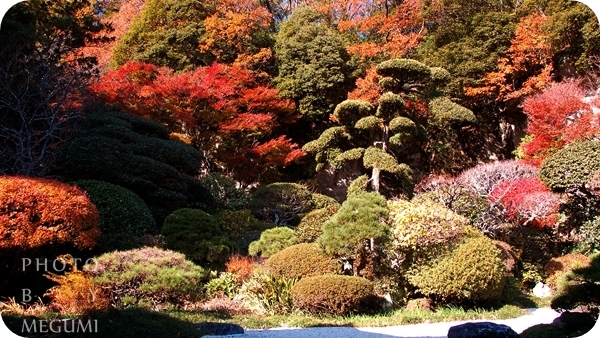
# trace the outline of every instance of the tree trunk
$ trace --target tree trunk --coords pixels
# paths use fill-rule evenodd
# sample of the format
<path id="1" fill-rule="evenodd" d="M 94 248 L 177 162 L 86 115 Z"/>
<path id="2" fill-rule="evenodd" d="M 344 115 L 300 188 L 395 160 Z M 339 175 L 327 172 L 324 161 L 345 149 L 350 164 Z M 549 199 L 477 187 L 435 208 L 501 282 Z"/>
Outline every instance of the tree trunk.
<path id="1" fill-rule="evenodd" d="M 371 185 L 373 189 L 373 191 L 378 192 L 379 192 L 380 186 L 380 169 L 376 167 L 374 167 L 372 171 L 371 181 Z"/>

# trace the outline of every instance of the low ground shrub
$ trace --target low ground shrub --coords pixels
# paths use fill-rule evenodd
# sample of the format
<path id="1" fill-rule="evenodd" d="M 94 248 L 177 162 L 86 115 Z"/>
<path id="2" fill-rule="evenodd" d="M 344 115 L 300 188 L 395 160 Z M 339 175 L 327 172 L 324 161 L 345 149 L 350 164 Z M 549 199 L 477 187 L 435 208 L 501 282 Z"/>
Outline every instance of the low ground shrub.
<path id="1" fill-rule="evenodd" d="M 341 206 L 339 202 L 337 202 L 334 198 L 321 194 L 317 193 L 313 193 L 312 195 L 312 199 L 314 204 L 314 209 L 331 208 L 337 209 Z"/>
<path id="2" fill-rule="evenodd" d="M 246 309 L 258 315 L 265 315 L 286 314 L 292 311 L 293 304 L 291 292 L 293 287 L 298 280 L 294 279 L 276 278 L 263 272 L 255 272 L 252 277 L 243 283 L 234 299 L 241 302 Z"/>
<path id="3" fill-rule="evenodd" d="M 259 256 L 263 258 L 267 258 L 285 248 L 297 243 L 297 238 L 293 230 L 287 227 L 278 227 L 266 230 L 261 234 L 260 239 L 251 243 L 249 247 L 248 251 L 251 256 Z"/>
<path id="4" fill-rule="evenodd" d="M 86 192 L 91 200 L 98 209 L 100 216 L 100 220 L 98 226 L 101 232 L 101 236 L 98 240 L 95 252 L 100 254 L 117 250 L 127 250 L 141 247 L 144 244 L 143 235 L 155 235 L 159 233 L 154 219 L 149 209 L 141 198 L 133 192 L 117 185 L 105 182 L 92 180 L 82 180 L 74 183 Z"/>
<path id="5" fill-rule="evenodd" d="M 332 206 L 334 207 L 330 207 L 318 209 L 312 211 L 302 218 L 299 225 L 295 228 L 295 232 L 299 242 L 308 243 L 316 241 L 319 236 L 323 234 L 323 224 L 331 218 L 337 211 L 338 207 Z"/>
<path id="6" fill-rule="evenodd" d="M 130 305 L 149 305 L 156 306 L 163 303 L 182 304 L 190 300 L 199 299 L 202 295 L 202 285 L 206 278 L 205 270 L 186 259 L 183 254 L 156 248 L 147 247 L 128 251 L 107 253 L 97 258 L 91 263 L 86 265 L 83 270 L 89 273 L 92 277 L 93 282 L 110 292 L 114 301 L 113 305 L 119 308 L 126 307 Z"/>
<path id="7" fill-rule="evenodd" d="M 54 310 L 64 314 L 85 314 L 91 312 L 104 310 L 108 309 L 110 302 L 110 296 L 109 292 L 93 282 L 90 274 L 76 268 L 72 257 L 68 255 L 56 258 L 72 270 L 62 275 L 51 273 L 45 276 L 52 281 L 59 284 L 48 290 L 45 295 L 51 299 L 51 306 Z"/>
<path id="8" fill-rule="evenodd" d="M 408 281 L 417 288 L 420 293 L 440 303 L 484 303 L 497 301 L 501 298 L 506 279 L 505 267 L 501 257 L 501 252 L 490 239 L 481 235 L 469 235 L 450 252 L 426 264 L 413 266 L 407 275 Z"/>
<path id="9" fill-rule="evenodd" d="M 317 315 L 347 315 L 353 313 L 359 313 L 367 311 L 373 306 L 374 298 L 374 293 L 373 284 L 368 280 L 361 277 L 335 275 L 330 274 L 318 276 L 308 277 L 302 279 L 296 283 L 292 289 L 292 296 L 294 307 L 299 309 Z"/>
<path id="10" fill-rule="evenodd" d="M 558 280 L 558 291 L 554 296 L 551 302 L 551 307 L 556 310 L 560 311 L 571 310 L 577 307 L 588 308 L 597 321 L 600 303 L 600 254 L 594 254 L 589 257 L 591 263 L 587 266 L 574 268 Z"/>
<path id="11" fill-rule="evenodd" d="M 232 297 L 236 291 L 238 287 L 236 276 L 235 274 L 228 272 L 223 272 L 216 277 L 211 279 L 205 286 L 206 294 L 207 297 L 212 298 L 219 296 L 220 297 Z"/>
<path id="12" fill-rule="evenodd" d="M 237 283 L 240 284 L 244 281 L 250 278 L 257 265 L 253 259 L 249 257 L 236 255 L 230 257 L 226 264 L 226 271 L 235 275 Z"/>
<path id="13" fill-rule="evenodd" d="M 222 268 L 224 265 L 233 245 L 229 240 L 226 233 L 220 228 L 216 219 L 203 211 L 198 209 L 193 209 L 186 208 L 177 210 L 166 218 L 162 228 L 162 232 L 168 249 L 177 251 L 185 254 L 187 258 L 204 267 L 215 269 Z"/>
<path id="14" fill-rule="evenodd" d="M 265 263 L 265 267 L 269 274 L 276 278 L 285 278 L 289 279 L 296 278 L 300 279 L 306 277 L 331 273 L 336 273 L 340 271 L 339 263 L 330 257 L 326 256 L 321 252 L 316 244 L 312 243 L 301 243 L 286 248 L 271 256 Z"/>

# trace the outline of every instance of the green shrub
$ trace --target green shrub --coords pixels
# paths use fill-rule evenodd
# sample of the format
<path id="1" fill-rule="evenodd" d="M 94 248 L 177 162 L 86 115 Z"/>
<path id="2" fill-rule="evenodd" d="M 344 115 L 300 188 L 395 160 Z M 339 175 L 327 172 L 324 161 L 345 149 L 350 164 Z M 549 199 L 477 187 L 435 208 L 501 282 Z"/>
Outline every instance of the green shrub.
<path id="1" fill-rule="evenodd" d="M 105 110 L 87 114 L 78 123 L 81 132 L 61 149 L 59 159 L 63 172 L 60 173 L 64 178 L 70 180 L 91 179 L 104 181 L 119 185 L 134 192 L 144 201 L 151 211 L 158 225 L 161 226 L 165 217 L 177 209 L 187 207 L 196 207 L 209 209 L 214 207 L 214 199 L 195 177 L 201 167 L 202 155 L 197 149 L 180 141 L 170 139 L 168 129 L 156 121 L 104 108 Z"/>
<path id="2" fill-rule="evenodd" d="M 232 297 L 235 293 L 235 292 L 238 287 L 236 274 L 228 272 L 223 272 L 217 277 L 210 280 L 205 286 L 206 292 L 206 296 L 210 298 L 220 295 L 227 297 Z"/>
<path id="3" fill-rule="evenodd" d="M 360 192 L 366 192 L 368 188 L 369 182 L 369 176 L 365 175 L 361 175 L 352 181 L 348 187 L 347 194 L 348 197 L 353 194 Z"/>
<path id="4" fill-rule="evenodd" d="M 482 302 L 495 301 L 501 298 L 506 278 L 505 270 L 500 251 L 491 240 L 481 235 L 473 235 L 465 238 L 463 242 L 457 246 L 449 253 L 434 260 L 430 263 L 413 267 L 406 276 L 409 282 L 417 288 L 419 292 L 441 303 Z"/>
<path id="5" fill-rule="evenodd" d="M 233 245 L 229 240 L 226 233 L 220 228 L 216 219 L 210 215 L 201 210 L 195 209 L 184 208 L 175 211 L 165 219 L 162 231 L 168 249 L 174 250 L 185 254 L 187 258 L 204 267 L 217 269 L 224 266 L 224 265 Z"/>
<path id="6" fill-rule="evenodd" d="M 97 207 L 100 214 L 100 221 L 98 225 L 101 235 L 97 242 L 95 252 L 101 253 L 126 250 L 137 248 L 143 246 L 143 235 L 154 235 L 158 233 L 155 222 L 150 211 L 141 198 L 131 191 L 116 185 L 106 182 L 91 180 L 83 180 L 76 182 L 77 186 L 86 191 L 93 204 Z"/>
<path id="7" fill-rule="evenodd" d="M 151 304 L 155 306 L 163 303 L 182 304 L 187 301 L 200 298 L 202 294 L 202 283 L 205 278 L 205 271 L 200 267 L 185 259 L 183 254 L 156 248 L 147 247 L 126 251 L 117 251 L 99 256 L 91 263 L 83 267 L 85 271 L 91 273 L 94 282 L 101 287 L 110 291 L 117 307 L 132 305 Z"/>
<path id="8" fill-rule="evenodd" d="M 600 238 L 600 216 L 596 216 L 593 220 L 589 220 L 582 225 L 579 230 L 579 234 L 581 238 L 576 247 L 576 251 L 585 254 L 591 254 L 595 253 L 600 252 L 600 241 L 597 240 Z"/>
<path id="9" fill-rule="evenodd" d="M 475 192 L 465 187 L 450 183 L 417 195 L 410 201 L 414 204 L 420 204 L 429 201 L 443 205 L 457 214 L 467 218 L 473 225 L 477 227 L 478 223 L 484 221 L 482 214 L 486 212 L 489 207 L 487 199 L 477 195 Z"/>
<path id="10" fill-rule="evenodd" d="M 574 143 L 561 149 L 544 161 L 539 171 L 538 176 L 542 182 L 552 190 L 560 192 L 572 188 L 585 189 L 585 185 L 589 182 L 592 177 L 600 168 L 600 142 L 594 141 L 575 142 Z"/>
<path id="11" fill-rule="evenodd" d="M 315 205 L 310 192 L 307 188 L 301 185 L 293 183 L 274 183 L 258 188 L 252 195 L 249 202 L 249 207 L 257 217 L 262 221 L 275 223 L 277 225 L 289 225 L 293 226 L 297 225 L 300 220 L 302 215 L 314 209 Z"/>
<path id="12" fill-rule="evenodd" d="M 336 209 L 340 207 L 340 203 L 335 200 L 334 198 L 321 194 L 317 193 L 313 193 L 312 195 L 312 199 L 314 203 L 314 210 L 325 208 L 332 208 Z"/>
<path id="13" fill-rule="evenodd" d="M 337 211 L 338 207 L 333 206 L 328 208 L 317 209 L 310 212 L 305 216 L 304 216 L 295 230 L 298 241 L 306 243 L 315 242 L 319 236 L 323 234 L 323 224 L 331 218 Z"/>
<path id="14" fill-rule="evenodd" d="M 440 204 L 426 200 L 418 204 L 402 200 L 388 201 L 388 207 L 390 211 L 389 219 L 392 229 L 393 245 L 397 251 L 410 256 L 411 260 L 426 259 L 443 253 L 446 247 L 455 243 L 463 237 L 468 229 L 468 219 L 455 213 Z"/>
<path id="15" fill-rule="evenodd" d="M 251 256 L 258 256 L 266 258 L 280 251 L 285 248 L 297 243 L 297 238 L 293 230 L 287 227 L 278 227 L 266 230 L 261 235 L 259 240 L 251 243 L 249 247 L 248 251 Z"/>
<path id="16" fill-rule="evenodd" d="M 265 266 L 269 274 L 277 278 L 286 278 L 288 279 L 305 277 L 340 272 L 340 267 L 336 260 L 326 256 L 320 252 L 317 245 L 313 243 L 301 243 L 286 248 L 273 255 L 265 262 Z"/>
<path id="17" fill-rule="evenodd" d="M 374 291 L 373 284 L 368 280 L 361 277 L 347 276 L 329 274 L 319 276 L 307 277 L 302 279 L 296 283 L 292 289 L 292 296 L 294 307 L 312 314 L 319 315 L 347 315 L 353 313 L 359 313 L 367 311 L 372 305 L 374 297 Z"/>

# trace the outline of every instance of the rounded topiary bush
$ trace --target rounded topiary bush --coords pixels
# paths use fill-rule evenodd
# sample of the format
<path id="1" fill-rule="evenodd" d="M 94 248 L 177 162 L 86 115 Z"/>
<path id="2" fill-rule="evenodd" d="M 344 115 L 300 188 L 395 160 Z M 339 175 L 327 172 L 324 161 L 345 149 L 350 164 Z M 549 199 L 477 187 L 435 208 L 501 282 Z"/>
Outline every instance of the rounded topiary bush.
<path id="1" fill-rule="evenodd" d="M 183 254 L 151 247 L 125 251 L 117 251 L 99 256 L 84 267 L 84 271 L 92 275 L 92 281 L 105 290 L 109 290 L 118 307 L 130 305 L 156 305 L 164 303 L 181 304 L 187 301 L 199 298 L 202 294 L 202 283 L 205 279 L 205 271 L 200 267 L 185 259 Z"/>
<path id="2" fill-rule="evenodd" d="M 466 302 L 471 303 L 492 302 L 500 299 L 506 279 L 505 268 L 500 251 L 490 239 L 481 235 L 469 235 L 450 252 L 432 261 L 428 264 L 413 266 L 407 274 L 408 281 L 417 288 L 419 292 L 428 297 L 442 303 L 459 303 Z"/>
<path id="3" fill-rule="evenodd" d="M 457 214 L 440 204 L 428 200 L 424 200 L 420 203 L 413 203 L 402 200 L 388 201 L 388 207 L 390 211 L 389 220 L 392 227 L 392 234 L 394 246 L 396 250 L 411 256 L 411 259 L 427 259 L 436 255 L 443 253 L 442 247 L 446 247 L 460 240 L 468 230 L 469 221 L 464 217 Z"/>
<path id="4" fill-rule="evenodd" d="M 304 278 L 297 282 L 292 289 L 292 296 L 294 307 L 307 312 L 317 315 L 347 315 L 351 313 L 358 313 L 366 311 L 372 306 L 375 298 L 373 284 L 367 279 L 359 277 L 328 274 Z"/>
<path id="5" fill-rule="evenodd" d="M 231 250 L 232 245 L 228 238 L 226 233 L 219 227 L 218 222 L 215 218 L 201 210 L 195 209 L 184 208 L 175 211 L 165 219 L 162 230 L 162 234 L 164 235 L 167 248 L 185 254 L 187 258 L 204 267 L 216 268 L 223 267 Z"/>
<path id="6" fill-rule="evenodd" d="M 273 255 L 265 262 L 265 266 L 270 275 L 276 278 L 284 278 L 289 279 L 296 278 L 300 278 L 331 273 L 336 273 L 341 270 L 336 260 L 326 256 L 319 250 L 317 245 L 313 243 L 301 243 L 286 248 Z"/>
<path id="7" fill-rule="evenodd" d="M 312 195 L 312 199 L 314 203 L 314 209 L 330 208 L 334 208 L 336 209 L 340 207 L 340 203 L 335 200 L 334 198 L 321 194 L 317 193 L 313 193 Z"/>
<path id="8" fill-rule="evenodd" d="M 302 219 L 300 223 L 295 230 L 298 241 L 306 243 L 315 242 L 319 236 L 321 236 L 323 232 L 322 228 L 324 223 L 330 219 L 337 211 L 339 207 L 329 207 L 314 210 L 310 212 L 305 216 Z"/>
<path id="9" fill-rule="evenodd" d="M 101 181 L 91 180 L 82 180 L 75 183 L 77 186 L 85 191 L 98 210 L 100 215 L 100 220 L 98 224 L 101 234 L 97 242 L 95 252 L 102 253 L 118 250 L 127 250 L 137 248 L 143 246 L 143 235 L 154 235 L 158 233 L 155 221 L 149 209 L 140 197 L 133 192 L 117 185 Z"/>
<path id="10" fill-rule="evenodd" d="M 249 247 L 248 251 L 251 256 L 258 256 L 266 258 L 280 251 L 285 248 L 295 244 L 298 242 L 294 230 L 287 227 L 277 227 L 263 231 L 259 240 L 252 242 Z"/>
<path id="11" fill-rule="evenodd" d="M 544 267 L 544 271 L 548 277 L 545 283 L 553 289 L 556 289 L 558 280 L 563 275 L 571 271 L 573 268 L 589 266 L 590 262 L 589 258 L 582 254 L 572 253 L 565 255 L 561 256 L 552 258 Z"/>
<path id="12" fill-rule="evenodd" d="M 545 160 L 540 169 L 538 175 L 539 179 L 553 191 L 564 191 L 571 188 L 578 188 L 583 189 L 597 171 L 600 170 L 600 142 L 594 141 L 586 141 L 582 142 L 576 142 L 561 149 Z"/>

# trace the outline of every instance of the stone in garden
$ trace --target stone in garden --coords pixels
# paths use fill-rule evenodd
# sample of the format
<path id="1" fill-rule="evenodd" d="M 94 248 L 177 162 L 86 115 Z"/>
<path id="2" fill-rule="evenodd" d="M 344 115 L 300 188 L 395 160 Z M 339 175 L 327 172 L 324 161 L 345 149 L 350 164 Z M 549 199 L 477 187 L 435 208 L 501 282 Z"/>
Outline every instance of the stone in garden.
<path id="1" fill-rule="evenodd" d="M 550 297 L 552 294 L 552 292 L 549 286 L 540 282 L 536 284 L 536 285 L 533 289 L 533 294 L 535 297 L 542 298 Z"/>
<path id="2" fill-rule="evenodd" d="M 203 331 L 209 335 L 227 335 L 240 334 L 244 334 L 244 330 L 241 326 L 234 324 L 226 323 L 222 323 L 206 322 L 198 325 L 199 329 Z"/>
<path id="3" fill-rule="evenodd" d="M 419 309 L 427 311 L 431 311 L 431 302 L 426 298 L 418 298 L 416 299 L 412 299 L 408 301 L 406 306 L 406 310 L 413 311 Z"/>
<path id="4" fill-rule="evenodd" d="M 448 332 L 447 338 L 519 338 L 520 336 L 513 330 L 509 326 L 501 324 L 497 324 L 489 322 L 479 322 L 475 323 L 467 323 L 451 327 Z"/>

